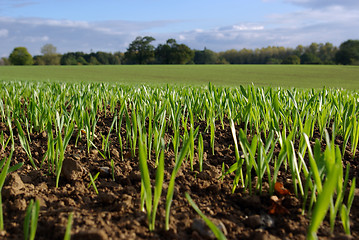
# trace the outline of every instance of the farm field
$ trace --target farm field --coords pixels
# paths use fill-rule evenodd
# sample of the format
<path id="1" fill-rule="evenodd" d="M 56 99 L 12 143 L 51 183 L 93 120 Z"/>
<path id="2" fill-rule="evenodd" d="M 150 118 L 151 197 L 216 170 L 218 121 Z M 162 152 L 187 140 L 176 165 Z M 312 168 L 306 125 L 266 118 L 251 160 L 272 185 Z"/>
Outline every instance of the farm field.
<path id="1" fill-rule="evenodd" d="M 359 239 L 359 193 L 356 182 L 358 174 L 359 110 L 359 93 L 355 91 L 356 68 L 318 66 L 282 67 L 282 77 L 269 74 L 277 67 L 236 66 L 208 66 L 135 66 L 59 67 L 0 67 L 0 161 L 0 229 L 0 239 L 24 239 L 24 235 L 38 239 L 117 239 L 215 239 L 213 232 L 207 228 L 203 218 L 208 217 L 222 233 L 217 233 L 219 239 L 350 239 Z M 309 71 L 322 83 L 302 79 Z M 284 88 L 270 87 L 269 80 L 261 80 L 267 78 L 280 79 L 272 85 Z M 350 90 L 328 89 L 339 85 Z M 287 77 L 292 75 L 297 85 L 291 84 Z M 323 81 L 328 88 L 321 88 Z M 253 80 L 245 82 L 245 76 Z"/>
<path id="2" fill-rule="evenodd" d="M 235 86 L 253 84 L 256 86 L 260 86 L 308 88 L 334 88 L 359 89 L 359 68 L 351 66 L 296 65 L 145 65 L 141 66 L 137 65 L 121 65 L 117 66 L 4 66 L 0 67 L 0 80 L 21 80 L 73 82 L 114 82 L 124 84 L 169 84 L 199 86 L 206 85 L 210 82 L 217 86 Z"/>

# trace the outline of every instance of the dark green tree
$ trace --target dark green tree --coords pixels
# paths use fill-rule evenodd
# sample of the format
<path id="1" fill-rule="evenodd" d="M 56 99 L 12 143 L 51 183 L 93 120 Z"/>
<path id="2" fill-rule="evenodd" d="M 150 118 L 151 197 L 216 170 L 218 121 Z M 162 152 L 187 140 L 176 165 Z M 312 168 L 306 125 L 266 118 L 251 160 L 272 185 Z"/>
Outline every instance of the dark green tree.
<path id="1" fill-rule="evenodd" d="M 321 64 L 321 61 L 319 57 L 318 57 L 314 54 L 310 52 L 308 52 L 304 53 L 301 57 L 300 56 L 301 64 Z"/>
<path id="2" fill-rule="evenodd" d="M 201 51 L 199 50 L 195 51 L 194 58 L 194 63 L 197 64 L 214 64 L 218 63 L 218 54 L 208 49 L 204 48 L 205 49 Z"/>
<path id="3" fill-rule="evenodd" d="M 43 56 L 41 55 L 35 55 L 33 58 L 33 64 L 36 65 L 45 65 L 45 63 L 43 59 Z"/>
<path id="4" fill-rule="evenodd" d="M 229 63 L 230 64 L 236 64 L 240 63 L 240 59 L 239 52 L 237 50 L 233 49 L 222 52 L 219 53 L 219 57 L 223 59 Z"/>
<path id="5" fill-rule="evenodd" d="M 300 64 L 301 62 L 300 57 L 299 57 L 296 55 L 291 55 L 289 56 L 283 60 L 282 64 Z"/>
<path id="6" fill-rule="evenodd" d="M 148 36 L 142 37 L 138 36 L 129 46 L 129 47 L 125 53 L 125 59 L 126 63 L 131 64 L 146 64 L 152 62 L 154 59 L 154 51 L 155 47 L 150 43 L 156 40 L 155 39 L 155 38 Z"/>
<path id="7" fill-rule="evenodd" d="M 89 55 L 82 52 L 69 52 L 67 53 L 62 55 L 60 62 L 61 65 L 87 65 L 88 63 L 88 61 L 86 59 Z M 90 58 L 91 57 L 87 58 L 90 59 Z"/>
<path id="8" fill-rule="evenodd" d="M 347 40 L 341 44 L 337 53 L 336 54 L 335 59 L 338 64 L 349 65 L 359 65 L 359 40 Z"/>
<path id="9" fill-rule="evenodd" d="M 88 65 L 88 63 L 84 57 L 85 56 L 81 56 L 76 59 L 77 60 L 77 64 L 80 65 Z"/>
<path id="10" fill-rule="evenodd" d="M 183 44 L 178 44 L 175 39 L 168 39 L 165 44 L 159 44 L 155 51 L 155 55 L 157 59 L 158 63 L 165 64 L 185 64 L 191 62 L 193 59 L 194 53 L 187 45 Z"/>
<path id="11" fill-rule="evenodd" d="M 171 45 L 176 42 L 174 39 L 168 39 L 166 43 L 167 44 L 159 44 L 155 50 L 155 55 L 158 63 L 163 64 L 171 64 L 172 60 L 172 50 Z"/>
<path id="12" fill-rule="evenodd" d="M 91 56 L 89 60 L 89 64 L 92 65 L 100 65 L 100 63 L 95 56 Z"/>
<path id="13" fill-rule="evenodd" d="M 12 52 L 9 57 L 9 61 L 10 61 L 12 65 L 32 65 L 33 63 L 33 59 L 31 55 L 27 50 L 25 47 L 16 47 Z"/>

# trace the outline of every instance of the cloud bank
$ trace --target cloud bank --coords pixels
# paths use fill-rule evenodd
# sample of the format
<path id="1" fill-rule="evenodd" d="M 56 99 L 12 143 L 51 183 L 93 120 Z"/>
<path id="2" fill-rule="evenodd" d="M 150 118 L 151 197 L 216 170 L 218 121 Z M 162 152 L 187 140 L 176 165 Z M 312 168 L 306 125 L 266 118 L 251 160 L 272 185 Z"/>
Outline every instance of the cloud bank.
<path id="1" fill-rule="evenodd" d="M 130 43 L 138 36 L 153 36 L 157 40 L 154 44 L 164 43 L 168 38 L 175 38 L 178 42 L 186 44 L 190 47 L 196 49 L 206 48 L 216 51 L 223 51 L 231 49 L 256 48 L 271 46 L 295 47 L 300 44 L 308 45 L 312 42 L 330 42 L 337 46 L 342 42 L 348 39 L 359 39 L 359 13 L 359 0 L 345 0 L 339 1 L 329 0 L 282 0 L 288 3 L 303 6 L 300 10 L 283 14 L 269 14 L 263 22 L 236 22 L 231 25 L 205 29 L 194 28 L 189 31 L 179 31 L 169 33 L 168 29 L 175 26 L 178 30 L 178 21 L 171 20 L 155 21 L 123 21 L 119 20 L 105 21 L 83 21 L 61 20 L 38 18 L 24 18 L 0 17 L 0 57 L 7 57 L 16 46 L 26 46 L 32 55 L 40 54 L 41 47 L 48 43 L 55 45 L 59 53 L 63 53 L 71 51 L 81 51 L 85 52 L 96 51 L 114 52 L 119 51 L 124 52 Z M 18 1 L 17 4 L 25 4 L 30 2 Z M 195 21 L 192 26 L 196 26 Z"/>

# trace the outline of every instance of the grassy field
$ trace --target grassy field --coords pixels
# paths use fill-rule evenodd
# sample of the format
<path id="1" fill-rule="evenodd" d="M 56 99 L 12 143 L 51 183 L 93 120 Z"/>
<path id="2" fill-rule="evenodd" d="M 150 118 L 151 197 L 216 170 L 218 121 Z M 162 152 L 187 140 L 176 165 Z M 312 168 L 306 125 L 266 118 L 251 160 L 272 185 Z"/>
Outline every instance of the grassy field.
<path id="1" fill-rule="evenodd" d="M 115 66 L 6 66 L 0 67 L 0 80 L 15 80 L 56 81 L 71 82 L 76 81 L 115 82 L 127 84 L 151 84 L 202 85 L 210 82 L 215 85 L 228 86 L 232 86 L 247 85 L 252 83 L 257 86 L 287 87 L 306 88 L 320 88 L 324 87 L 354 89 L 359 89 L 359 68 L 346 66 L 317 66 L 301 65 L 297 66 L 291 65 L 148 65 L 144 66 L 134 65 L 119 65 Z"/>

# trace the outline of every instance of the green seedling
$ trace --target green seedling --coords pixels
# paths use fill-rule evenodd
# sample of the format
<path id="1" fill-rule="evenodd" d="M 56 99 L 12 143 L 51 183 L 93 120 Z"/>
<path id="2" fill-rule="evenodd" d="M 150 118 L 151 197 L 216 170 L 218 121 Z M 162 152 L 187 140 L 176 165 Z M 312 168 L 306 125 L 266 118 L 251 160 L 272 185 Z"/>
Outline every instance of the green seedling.
<path id="1" fill-rule="evenodd" d="M 149 172 L 147 162 L 147 158 L 146 135 L 142 131 L 142 127 L 140 121 L 138 121 L 138 127 L 139 137 L 138 141 L 139 147 L 139 162 L 141 174 L 141 207 L 142 209 L 145 202 L 148 223 L 150 232 L 155 230 L 155 222 L 157 209 L 162 191 L 164 175 L 164 144 L 162 144 L 162 150 L 157 167 L 153 197 L 152 196 L 152 191 Z"/>
<path id="2" fill-rule="evenodd" d="M 201 217 L 205 222 L 214 234 L 215 235 L 217 239 L 221 240 L 225 240 L 226 238 L 222 231 L 209 219 L 205 216 L 195 203 L 187 192 L 186 191 L 185 196 L 189 203 L 192 207 Z"/>
<path id="3" fill-rule="evenodd" d="M 341 154 L 339 148 L 336 148 L 335 152 L 332 152 L 330 156 L 328 155 L 331 159 L 336 162 L 332 162 L 330 159 L 326 159 L 329 165 L 327 171 L 328 171 L 326 179 L 324 183 L 318 191 L 318 197 L 313 210 L 311 222 L 308 231 L 307 238 L 311 240 L 317 239 L 316 233 L 328 210 L 334 191 L 336 190 L 338 178 L 340 176 L 340 172 L 342 168 Z M 314 162 L 314 159 L 310 161 Z"/>
<path id="4" fill-rule="evenodd" d="M 89 182 L 88 187 L 89 189 L 91 185 L 92 185 L 97 195 L 98 194 L 99 194 L 98 190 L 95 183 L 95 179 L 96 181 L 100 173 L 99 171 L 93 178 L 92 176 L 90 172 L 89 171 L 90 183 Z"/>
<path id="5" fill-rule="evenodd" d="M 18 120 L 15 120 L 19 135 L 19 138 L 21 145 L 25 151 L 31 163 L 35 170 L 38 168 L 36 166 L 34 160 L 32 156 L 30 146 L 27 138 L 26 137 L 24 132 Z"/>
<path id="6" fill-rule="evenodd" d="M 66 229 L 64 237 L 64 240 L 70 240 L 71 238 L 71 231 L 73 219 L 73 212 L 71 212 L 68 217 L 68 220 Z"/>
<path id="7" fill-rule="evenodd" d="M 201 173 L 203 169 L 203 165 L 204 151 L 204 147 L 202 134 L 200 134 L 198 140 L 198 152 L 199 166 L 199 170 Z"/>
<path id="8" fill-rule="evenodd" d="M 115 168 L 114 161 L 111 157 L 111 172 L 112 180 L 115 181 Z"/>
<path id="9" fill-rule="evenodd" d="M 9 136 L 7 140 L 5 140 L 4 133 L 2 130 L 0 137 L 0 142 L 2 151 L 3 150 L 5 150 L 7 146 L 11 139 Z"/>
<path id="10" fill-rule="evenodd" d="M 175 166 L 172 172 L 170 180 L 168 187 L 166 198 L 166 210 L 165 225 L 165 229 L 169 231 L 169 225 L 170 209 L 173 197 L 174 191 L 175 179 L 178 172 L 186 155 L 187 155 L 189 149 L 190 141 L 186 139 L 183 144 L 182 148 L 177 159 L 176 158 Z"/>
<path id="11" fill-rule="evenodd" d="M 349 235 L 350 235 L 350 211 L 354 198 L 354 194 L 356 183 L 356 178 L 354 178 L 352 182 L 352 185 L 349 192 L 348 198 L 347 205 L 344 205 L 344 203 L 341 207 L 341 214 L 340 214 L 343 227 L 345 233 Z"/>
<path id="12" fill-rule="evenodd" d="M 38 199 L 37 199 L 34 204 L 33 198 L 30 202 L 28 207 L 26 211 L 24 222 L 24 240 L 34 240 L 35 238 L 38 223 L 38 219 L 40 208 L 40 203 Z"/>

